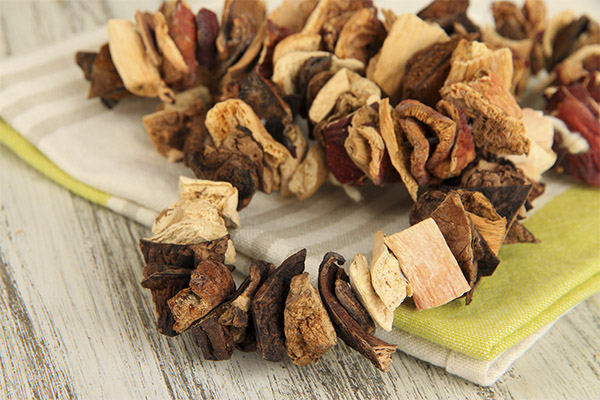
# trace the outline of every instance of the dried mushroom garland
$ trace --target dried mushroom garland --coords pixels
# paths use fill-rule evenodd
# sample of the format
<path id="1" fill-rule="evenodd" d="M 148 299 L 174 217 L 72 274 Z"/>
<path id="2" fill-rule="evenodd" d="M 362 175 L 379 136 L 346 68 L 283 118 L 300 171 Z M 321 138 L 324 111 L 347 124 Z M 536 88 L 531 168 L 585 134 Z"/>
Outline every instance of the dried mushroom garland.
<path id="1" fill-rule="evenodd" d="M 77 52 L 76 59 L 90 85 L 88 97 L 98 97 L 109 109 L 125 98 L 137 96 L 159 98 L 163 103 L 141 120 L 156 150 L 172 162 L 183 161 L 199 179 L 179 178 L 179 201 L 164 210 L 155 221 L 152 238 L 139 240 L 145 263 L 141 285 L 152 292 L 159 332 L 171 337 L 190 329 L 206 360 L 227 360 L 235 349 L 260 352 L 265 361 L 281 361 L 286 355 L 300 367 L 316 361 L 341 339 L 385 372 L 397 347 L 374 337 L 377 325 L 391 331 L 395 308 L 410 297 L 418 310 L 439 306 L 462 296 L 468 306 L 479 283 L 499 266 L 498 251 L 503 244 L 538 241 L 521 223 L 533 200 L 544 192 L 541 174 L 553 166 L 588 184 L 600 186 L 600 25 L 589 17 L 563 12 L 548 20 L 543 0 L 526 0 L 522 8 L 507 0 L 491 4 L 495 27 L 480 27 L 467 16 L 468 0 L 435 0 L 415 15 L 382 10 L 383 20 L 370 0 L 286 0 L 268 15 L 263 0 L 225 0 L 221 22 L 213 11 L 201 8 L 196 15 L 183 0 L 164 2 L 156 12 L 137 12 L 134 21 L 115 19 L 108 22 L 108 42 L 96 52 Z M 346 272 L 341 254 L 325 253 L 314 288 L 304 267 L 305 249 L 290 256 L 278 267 L 260 259 L 253 262 L 246 278 L 237 289 L 231 273 L 235 263 L 235 250 L 227 229 L 240 227 L 239 211 L 248 205 L 257 190 L 305 199 L 314 194 L 328 179 L 354 197 L 354 186 L 402 184 L 415 202 L 409 214 L 411 228 L 390 235 L 374 234 L 372 261 L 356 253 Z M 544 93 L 546 114 L 520 105 L 530 78 L 540 72 L 546 76 L 533 92 Z M 309 136 L 296 124 L 299 116 L 307 120 Z"/>

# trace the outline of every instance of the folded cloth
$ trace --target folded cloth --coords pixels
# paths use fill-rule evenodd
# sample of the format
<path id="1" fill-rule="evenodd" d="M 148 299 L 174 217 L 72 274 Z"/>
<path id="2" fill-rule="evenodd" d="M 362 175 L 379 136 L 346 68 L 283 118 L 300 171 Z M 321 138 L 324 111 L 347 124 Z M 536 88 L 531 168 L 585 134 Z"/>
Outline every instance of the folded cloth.
<path id="1" fill-rule="evenodd" d="M 73 60 L 75 50 L 96 50 L 106 38 L 106 31 L 99 30 L 60 43 L 50 48 L 0 62 L 0 116 L 6 121 L 0 124 L 0 140 L 27 162 L 58 183 L 86 198 L 149 226 L 158 213 L 176 200 L 178 175 L 193 176 L 182 164 L 171 164 L 155 152 L 141 124 L 141 116 L 153 111 L 156 101 L 144 99 L 126 99 L 109 111 L 96 99 L 86 101 L 87 85 Z M 482 282 L 469 308 L 460 299 L 441 308 L 418 313 L 409 305 L 401 306 L 396 315 L 396 330 L 381 335 L 408 353 L 445 368 L 450 372 L 480 384 L 491 384 L 548 328 L 548 324 L 589 295 L 599 291 L 598 221 L 594 203 L 598 198 L 598 191 L 569 185 L 559 178 L 549 182 L 544 198 L 536 202 L 537 213 L 527 222 L 529 228 L 542 239 L 543 244 L 505 246 L 500 254 L 502 261 L 496 273 Z M 297 249 L 308 248 L 307 267 L 314 281 L 323 253 L 335 250 L 349 259 L 357 252 L 371 253 L 373 234 L 380 228 L 387 235 L 407 228 L 411 199 L 401 184 L 385 188 L 368 187 L 360 204 L 355 203 L 334 186 L 327 185 L 305 202 L 257 193 L 249 206 L 241 212 L 241 228 L 231 233 L 238 252 L 250 258 L 262 258 L 278 264 Z"/>

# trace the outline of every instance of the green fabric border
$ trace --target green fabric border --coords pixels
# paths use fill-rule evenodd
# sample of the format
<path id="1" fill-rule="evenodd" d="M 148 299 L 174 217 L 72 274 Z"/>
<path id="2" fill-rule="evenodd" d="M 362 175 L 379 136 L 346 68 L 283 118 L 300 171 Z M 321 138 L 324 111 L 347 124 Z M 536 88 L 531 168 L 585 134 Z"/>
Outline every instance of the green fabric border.
<path id="1" fill-rule="evenodd" d="M 43 154 L 24 137 L 10 126 L 4 120 L 0 118 L 0 142 L 17 155 L 28 164 L 52 180 L 74 193 L 92 202 L 102 206 L 106 206 L 108 201 L 112 196 L 107 193 L 94 188 L 73 178 L 57 166 Z"/>
<path id="2" fill-rule="evenodd" d="M 464 306 L 464 299 L 459 299 L 441 307 L 417 312 L 412 301 L 406 302 L 397 309 L 395 315 L 395 326 L 417 336 L 477 359 L 492 360 L 519 342 L 537 331 L 588 297 L 600 291 L 600 189 L 581 186 L 576 186 L 555 197 L 526 221 L 525 225 L 542 240 L 542 244 L 519 244 L 503 246 L 500 252 L 501 263 L 494 275 L 484 279 L 476 291 L 473 303 L 469 306 Z"/>

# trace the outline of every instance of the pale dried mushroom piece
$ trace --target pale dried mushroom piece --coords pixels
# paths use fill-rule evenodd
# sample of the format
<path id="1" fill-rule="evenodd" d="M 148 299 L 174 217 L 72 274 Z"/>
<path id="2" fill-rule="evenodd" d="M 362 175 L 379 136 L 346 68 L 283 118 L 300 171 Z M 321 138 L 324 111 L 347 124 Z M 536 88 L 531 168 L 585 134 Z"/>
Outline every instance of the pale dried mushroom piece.
<path id="1" fill-rule="evenodd" d="M 513 75 L 513 60 L 511 51 L 507 48 L 491 50 L 483 43 L 463 39 L 458 44 L 452 55 L 451 62 L 451 68 L 445 82 L 444 89 L 455 83 L 463 82 L 472 80 L 481 71 L 488 71 L 494 73 L 499 79 L 507 90 L 512 87 Z"/>
<path id="2" fill-rule="evenodd" d="M 292 193 L 296 195 L 299 200 L 305 200 L 312 196 L 327 180 L 329 173 L 326 163 L 325 157 L 325 153 L 322 147 L 319 143 L 314 143 L 308 151 L 305 157 L 295 170 L 288 183 L 288 190 Z"/>
<path id="3" fill-rule="evenodd" d="M 337 342 L 337 337 L 333 325 L 316 289 L 310 282 L 308 273 L 305 272 L 292 278 L 288 295 L 285 302 L 284 317 L 285 344 L 288 355 L 293 363 L 300 366 L 305 366 L 313 362 L 317 362 L 321 356 L 334 347 Z"/>
<path id="4" fill-rule="evenodd" d="M 353 318 L 340 303 L 335 295 L 335 283 L 339 275 L 340 265 L 344 264 L 345 260 L 342 256 L 336 253 L 330 252 L 325 254 L 319 268 L 319 273 L 318 284 L 321 297 L 335 327 L 339 337 L 349 346 L 353 348 L 367 358 L 379 369 L 384 372 L 388 370 L 392 361 L 392 355 L 396 350 L 397 346 L 385 342 L 367 333 Z M 368 277 L 368 267 L 366 264 L 367 274 Z"/>
<path id="5" fill-rule="evenodd" d="M 249 45 L 240 58 L 232 65 L 227 70 L 227 74 L 233 77 L 244 75 L 255 63 L 263 47 L 263 43 L 267 34 L 267 20 L 263 20 L 262 24 L 261 24 Z"/>
<path id="6" fill-rule="evenodd" d="M 381 46 L 386 36 L 386 31 L 382 23 L 377 17 L 377 10 L 374 8 L 363 8 L 355 13 L 344 25 L 337 39 L 334 52 L 335 55 L 340 58 L 352 58 L 357 59 L 366 64 L 370 58 L 374 56 Z"/>
<path id="7" fill-rule="evenodd" d="M 210 241 L 219 238 L 228 234 L 227 229 L 222 219 L 216 210 L 212 209 L 210 213 L 217 214 L 210 220 L 204 219 L 188 219 L 177 222 L 168 226 L 158 234 L 148 239 L 155 242 L 179 244 L 191 244 L 203 241 Z M 217 222 L 220 218 L 221 222 Z"/>
<path id="8" fill-rule="evenodd" d="M 281 59 L 285 54 L 296 51 L 318 51 L 321 44 L 321 36 L 317 33 L 296 33 L 288 36 L 281 40 L 275 47 L 273 53 L 273 64 L 275 65 L 277 61 Z"/>
<path id="9" fill-rule="evenodd" d="M 265 161 L 275 167 L 279 166 L 283 162 L 291 155 L 287 148 L 273 139 L 252 109 L 249 105 L 242 101 L 237 99 L 231 99 L 217 103 L 207 112 L 206 125 L 216 145 L 219 146 L 230 133 L 239 126 L 245 127 L 252 133 L 252 137 L 261 145 L 265 154 Z"/>
<path id="10" fill-rule="evenodd" d="M 413 299 L 418 310 L 427 309 L 445 304 L 461 296 L 471 289 L 437 225 L 433 219 L 428 218 L 401 232 L 385 237 L 384 242 L 398 260 L 403 273 L 407 278 L 413 290 Z"/>
<path id="11" fill-rule="evenodd" d="M 586 60 L 591 60 L 595 58 L 600 58 L 600 44 L 593 44 L 582 47 L 570 55 L 556 66 L 555 70 L 559 80 L 562 85 L 568 85 L 574 83 L 580 79 L 588 77 L 591 73 L 585 66 Z"/>
<path id="12" fill-rule="evenodd" d="M 162 62 L 162 58 L 158 51 L 156 43 L 154 20 L 153 14 L 146 12 L 136 11 L 135 18 L 136 26 L 141 36 L 147 55 L 154 66 L 160 67 Z"/>
<path id="13" fill-rule="evenodd" d="M 281 179 L 280 190 L 281 197 L 287 197 L 298 193 L 290 188 L 291 181 L 302 163 L 304 162 L 308 152 L 308 145 L 307 140 L 301 130 L 296 124 L 288 123 L 284 129 L 284 137 L 289 140 L 290 146 L 294 150 L 292 156 L 288 158 L 285 162 L 280 165 L 279 170 Z M 302 173 L 308 173 L 304 176 L 319 177 L 318 167 L 325 166 L 323 160 L 323 165 L 318 164 L 319 159 L 315 158 L 316 154 L 311 154 L 311 161 L 306 162 L 312 164 Z M 309 184 L 307 181 L 307 187 L 316 187 L 315 192 L 320 186 L 317 180 L 311 180 Z M 294 187 L 298 190 L 298 185 Z M 294 184 L 297 185 L 298 181 Z"/>
<path id="14" fill-rule="evenodd" d="M 487 243 L 494 254 L 498 254 L 500 247 L 502 244 L 507 231 L 507 221 L 505 217 L 501 216 L 486 195 L 478 191 L 460 190 L 458 192 L 461 198 L 462 204 L 474 226 Z"/>
<path id="15" fill-rule="evenodd" d="M 508 98 L 511 94 L 494 97 L 485 97 L 481 90 L 485 87 L 494 87 L 499 90 L 488 90 L 487 94 L 500 93 L 506 93 L 502 85 L 493 78 L 493 72 L 480 72 L 473 81 L 455 83 L 449 86 L 442 88 L 441 93 L 443 99 L 454 104 L 463 110 L 473 121 L 472 135 L 476 146 L 494 154 L 506 154 L 511 155 L 528 154 L 530 145 L 529 140 L 525 135 L 525 129 L 523 123 L 518 119 L 508 114 L 506 110 L 510 112 L 517 112 Z"/>
<path id="16" fill-rule="evenodd" d="M 219 225 L 223 225 L 224 222 L 217 208 L 212 205 L 209 201 L 202 199 L 198 200 L 194 199 L 180 199 L 174 204 L 161 212 L 154 222 L 152 230 L 154 235 L 158 235 L 170 226 L 179 222 L 192 219 L 206 221 L 207 224 Z"/>
<path id="17" fill-rule="evenodd" d="M 229 227 L 236 228 L 240 227 L 240 218 L 237 210 L 238 194 L 236 188 L 228 182 L 220 182 L 189 178 L 184 176 L 180 176 L 178 186 L 179 198 L 182 200 L 192 200 L 201 199 L 210 202 L 212 206 L 216 208 Z"/>
<path id="18" fill-rule="evenodd" d="M 396 18 L 378 54 L 370 60 L 367 70 L 367 78 L 376 83 L 394 102 L 398 101 L 401 95 L 401 83 L 405 73 L 406 64 L 417 52 L 426 48 L 435 43 L 449 40 L 448 36 L 439 26 L 426 23 L 414 14 L 404 14 Z M 403 45 L 403 51 L 398 51 L 399 45 Z"/>
<path id="19" fill-rule="evenodd" d="M 407 289 L 408 283 L 400 268 L 398 261 L 390 252 L 384 242 L 384 236 L 382 231 L 377 231 L 374 237 L 373 244 L 372 259 L 370 269 L 372 287 L 388 309 L 395 310 L 404 300 L 407 296 Z"/>
<path id="20" fill-rule="evenodd" d="M 272 21 L 278 25 L 287 29 L 292 33 L 300 32 L 304 26 L 306 21 L 318 3 L 318 0 L 284 0 L 269 14 L 268 19 Z"/>
<path id="21" fill-rule="evenodd" d="M 308 18 L 302 30 L 302 33 L 319 33 L 324 23 L 330 19 L 345 12 L 358 10 L 364 7 L 371 5 L 371 1 L 367 0 L 320 0 L 315 8 Z"/>
<path id="22" fill-rule="evenodd" d="M 516 167 L 522 170 L 526 177 L 532 181 L 537 182 L 541 180 L 541 174 L 551 168 L 555 163 L 557 159 L 557 155 L 552 149 L 554 134 L 554 129 L 552 119 L 543 115 L 542 111 L 538 111 L 528 108 L 524 108 L 521 119 L 525 128 L 525 136 L 530 140 L 530 152 L 526 155 L 520 155 L 506 156 L 507 159 L 514 163 Z"/>
<path id="23" fill-rule="evenodd" d="M 340 33 L 344 26 L 349 20 L 357 11 L 348 11 L 335 16 L 326 21 L 323 25 L 320 30 L 320 34 L 323 40 L 323 49 L 329 52 L 334 53 L 335 47 Z"/>
<path id="24" fill-rule="evenodd" d="M 331 53 L 323 51 L 292 51 L 282 56 L 278 61 L 274 63 L 274 70 L 272 80 L 282 91 L 284 95 L 288 95 L 299 92 L 296 85 L 298 73 L 306 61 L 315 57 L 331 57 L 332 62 L 330 70 L 336 72 L 343 68 L 346 68 L 354 72 L 362 72 L 364 69 L 364 65 L 361 61 L 353 59 L 340 59 L 331 55 Z"/>
<path id="25" fill-rule="evenodd" d="M 109 45 L 111 57 L 115 67 L 124 83 L 125 88 L 130 92 L 139 96 L 146 97 L 157 97 L 166 102 L 172 102 L 174 98 L 174 93 L 165 83 L 161 78 L 157 68 L 152 63 L 146 54 L 145 48 L 141 38 L 135 27 L 131 21 L 120 19 L 110 19 L 107 25 L 108 29 Z"/>
<path id="26" fill-rule="evenodd" d="M 391 331 L 394 315 L 394 310 L 386 306 L 379 295 L 375 291 L 373 287 L 371 275 L 368 262 L 364 255 L 357 253 L 354 257 L 350 266 L 349 272 L 350 282 L 353 289 L 357 297 L 374 321 L 386 331 Z"/>
<path id="27" fill-rule="evenodd" d="M 417 182 L 410 172 L 410 154 L 404 144 L 404 136 L 397 122 L 397 119 L 391 114 L 396 112 L 390 107 L 388 98 L 384 98 L 379 104 L 379 111 L 380 131 L 392 164 L 399 174 L 401 179 L 414 202 L 417 198 L 418 186 Z"/>
<path id="28" fill-rule="evenodd" d="M 349 92 L 361 102 L 365 104 L 372 95 L 375 100 L 381 98 L 381 92 L 378 86 L 374 83 L 354 72 L 346 68 L 342 68 L 332 77 L 325 84 L 318 93 L 312 102 L 309 112 L 309 117 L 312 123 L 318 123 L 327 117 L 334 108 L 340 96 L 345 93 Z"/>

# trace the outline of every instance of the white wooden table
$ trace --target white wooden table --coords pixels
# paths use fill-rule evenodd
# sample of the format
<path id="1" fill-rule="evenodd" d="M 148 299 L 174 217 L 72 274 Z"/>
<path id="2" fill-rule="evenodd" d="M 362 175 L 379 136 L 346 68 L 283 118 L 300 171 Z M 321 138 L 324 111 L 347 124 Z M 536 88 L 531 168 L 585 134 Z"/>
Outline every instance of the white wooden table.
<path id="1" fill-rule="evenodd" d="M 288 362 L 274 364 L 263 361 L 258 354 L 235 353 L 232 361 L 215 363 L 202 360 L 200 349 L 188 335 L 176 338 L 163 337 L 157 333 L 150 293 L 139 286 L 143 264 L 137 249 L 138 239 L 149 234 L 148 229 L 69 193 L 29 167 L 5 148 L 0 145 L 0 397 L 5 398 L 257 398 L 298 399 L 319 398 L 342 399 L 358 398 L 387 399 L 511 398 L 520 399 L 599 399 L 600 392 L 600 294 L 587 300 L 565 316 L 492 387 L 484 388 L 447 374 L 442 370 L 403 354 L 396 354 L 388 374 L 381 373 L 354 351 L 340 344 L 316 365 L 300 368 Z M 155 9 L 157 2 L 63 0 L 43 1 L 0 0 L 0 58 L 18 54 L 103 24 L 112 16 L 131 17 L 137 8 Z"/>

